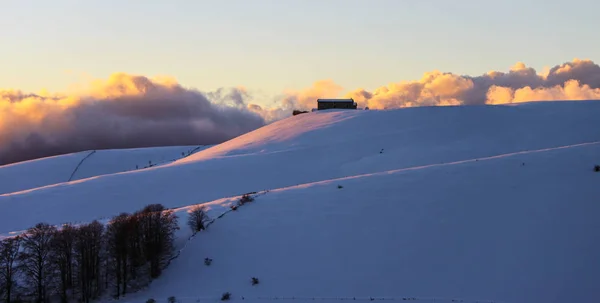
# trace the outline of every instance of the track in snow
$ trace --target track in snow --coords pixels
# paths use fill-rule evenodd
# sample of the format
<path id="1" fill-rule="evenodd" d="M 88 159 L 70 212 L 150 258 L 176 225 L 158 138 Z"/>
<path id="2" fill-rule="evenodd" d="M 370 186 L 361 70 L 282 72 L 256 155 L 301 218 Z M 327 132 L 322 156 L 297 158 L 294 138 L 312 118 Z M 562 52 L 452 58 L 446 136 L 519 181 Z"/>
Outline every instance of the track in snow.
<path id="1" fill-rule="evenodd" d="M 84 162 L 87 159 L 97 151 L 95 150 L 93 150 L 80 161 L 75 168 L 71 174 L 68 180 L 68 182 L 72 181 L 72 179 L 80 167 Z"/>

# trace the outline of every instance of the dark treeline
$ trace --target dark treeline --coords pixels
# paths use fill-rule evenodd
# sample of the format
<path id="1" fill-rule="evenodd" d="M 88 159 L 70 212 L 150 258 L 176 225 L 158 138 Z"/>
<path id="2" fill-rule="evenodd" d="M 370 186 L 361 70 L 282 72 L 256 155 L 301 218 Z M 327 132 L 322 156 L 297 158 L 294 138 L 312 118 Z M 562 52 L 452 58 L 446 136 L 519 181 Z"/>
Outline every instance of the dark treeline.
<path id="1" fill-rule="evenodd" d="M 160 203 L 147 206 L 141 210 L 132 214 L 123 213 L 113 218 L 106 226 L 98 221 L 78 226 L 67 224 L 59 228 L 45 223 L 39 223 L 20 236 L 0 240 L 0 302 L 64 302 L 89 302 L 105 295 L 120 297 L 147 284 L 153 279 L 159 276 L 174 252 L 174 232 L 178 229 L 177 218 L 172 210 L 166 210 Z"/>

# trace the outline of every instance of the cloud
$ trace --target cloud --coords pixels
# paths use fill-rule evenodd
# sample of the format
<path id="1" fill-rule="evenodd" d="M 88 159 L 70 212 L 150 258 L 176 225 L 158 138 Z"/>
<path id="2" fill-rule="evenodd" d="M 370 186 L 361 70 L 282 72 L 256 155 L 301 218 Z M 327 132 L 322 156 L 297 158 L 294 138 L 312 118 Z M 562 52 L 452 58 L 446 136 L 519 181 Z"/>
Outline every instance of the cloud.
<path id="1" fill-rule="evenodd" d="M 536 101 L 600 99 L 600 66 L 589 60 L 576 59 L 553 67 L 545 67 L 540 73 L 522 62 L 516 62 L 507 72 L 491 71 L 479 76 L 467 76 L 436 70 L 424 73 L 420 80 L 403 81 L 379 87 L 371 91 L 362 88 L 354 89 L 340 96 L 344 88 L 329 79 L 314 82 L 312 86 L 299 90 L 286 92 L 279 98 L 276 106 L 266 108 L 251 104 L 247 108 L 265 118 L 267 123 L 290 116 L 293 109 L 308 110 L 315 107 L 317 98 L 334 98 L 338 97 L 353 98 L 362 107 L 368 107 L 372 109 L 391 109 L 420 106 L 472 105 L 514 103 Z"/>
<path id="2" fill-rule="evenodd" d="M 560 100 L 585 100 L 600 99 L 600 88 L 593 88 L 586 84 L 581 85 L 579 80 L 568 80 L 562 85 L 557 85 L 553 87 L 540 87 L 533 89 L 529 87 L 520 88 L 515 90 L 508 87 L 504 87 L 492 86 L 488 92 L 487 97 L 487 104 L 496 104 L 515 103 L 535 101 Z"/>
<path id="3" fill-rule="evenodd" d="M 352 98 L 362 107 L 367 106 L 372 109 L 388 109 L 419 106 L 501 104 L 517 102 L 535 101 L 600 99 L 600 66 L 589 60 L 574 59 L 573 61 L 546 68 L 539 73 L 534 69 L 519 61 L 506 72 L 492 71 L 479 76 L 465 76 L 437 70 L 424 73 L 421 79 L 412 81 L 402 81 L 377 88 L 371 91 L 360 88 L 351 91 L 340 97 Z M 290 93 L 286 100 L 291 100 L 294 106 L 304 109 L 313 108 L 317 98 L 330 97 L 339 97 L 339 93 L 343 89 L 338 85 L 329 80 L 315 83 L 313 87 L 308 88 L 303 91 Z"/>
<path id="4" fill-rule="evenodd" d="M 263 117 L 267 123 L 282 119 L 292 115 L 293 110 L 298 109 L 304 109 L 309 110 L 316 107 L 316 100 L 320 98 L 334 98 L 342 92 L 343 88 L 330 79 L 315 81 L 310 87 L 300 90 L 289 90 L 283 93 L 282 95 L 275 98 L 275 103 L 269 107 L 265 107 L 255 104 L 248 104 L 247 109 Z"/>
<path id="5" fill-rule="evenodd" d="M 70 94 L 32 94 L 14 90 L 0 90 L 0 164 L 84 150 L 112 148 L 127 148 L 153 146 L 211 144 L 219 143 L 264 125 L 265 121 L 260 115 L 247 109 L 245 103 L 248 93 L 242 88 L 222 89 L 212 93 L 204 93 L 182 87 L 175 79 L 166 77 L 152 79 L 142 76 L 117 73 L 104 80 L 93 81 L 81 92 Z"/>

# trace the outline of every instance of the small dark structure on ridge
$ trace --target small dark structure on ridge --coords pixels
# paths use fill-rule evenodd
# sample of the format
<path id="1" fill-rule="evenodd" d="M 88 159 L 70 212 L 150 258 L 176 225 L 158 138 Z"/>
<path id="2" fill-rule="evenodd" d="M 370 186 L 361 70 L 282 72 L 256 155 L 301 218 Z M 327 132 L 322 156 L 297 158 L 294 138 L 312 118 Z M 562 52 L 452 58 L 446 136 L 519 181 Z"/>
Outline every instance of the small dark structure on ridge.
<path id="1" fill-rule="evenodd" d="M 353 99 L 318 99 L 317 102 L 318 106 L 318 110 L 333 109 L 357 109 L 357 103 L 355 103 Z"/>
<path id="2" fill-rule="evenodd" d="M 306 111 L 294 110 L 293 113 L 294 116 L 297 115 L 305 113 L 308 113 L 308 111 Z"/>

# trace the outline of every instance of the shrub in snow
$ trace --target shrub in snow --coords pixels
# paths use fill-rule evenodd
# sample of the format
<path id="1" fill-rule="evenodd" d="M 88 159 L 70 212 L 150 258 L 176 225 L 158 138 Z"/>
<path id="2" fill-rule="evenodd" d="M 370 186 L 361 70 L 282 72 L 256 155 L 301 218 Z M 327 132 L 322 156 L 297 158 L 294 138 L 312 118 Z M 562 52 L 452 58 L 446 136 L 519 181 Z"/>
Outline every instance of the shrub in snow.
<path id="1" fill-rule="evenodd" d="M 230 299 L 231 295 L 229 292 L 227 292 L 223 294 L 221 298 L 222 301 L 226 301 Z"/>
<path id="2" fill-rule="evenodd" d="M 168 303 L 175 303 L 177 302 L 175 297 L 173 296 L 172 296 L 168 298 Z"/>
<path id="3" fill-rule="evenodd" d="M 151 298 L 152 299 L 149 299 L 145 302 L 148 303 L 156 303 L 156 300 L 155 300 Z"/>
<path id="4" fill-rule="evenodd" d="M 205 225 L 206 221 L 208 221 L 209 218 L 206 213 L 206 208 L 202 205 L 198 205 L 200 206 L 195 206 L 190 210 L 188 220 L 188 225 L 194 233 L 205 229 Z"/>
<path id="5" fill-rule="evenodd" d="M 242 205 L 248 202 L 254 201 L 254 198 L 249 195 L 251 194 L 245 194 L 240 198 L 239 203 L 240 201 L 240 205 Z"/>
<path id="6" fill-rule="evenodd" d="M 206 266 L 207 264 L 207 266 L 211 265 L 212 261 L 212 259 L 210 258 L 205 258 L 204 262 Z"/>
<path id="7" fill-rule="evenodd" d="M 595 173 L 596 172 L 600 172 L 600 165 L 595 165 L 594 168 Z"/>
<path id="8" fill-rule="evenodd" d="M 340 189 L 344 187 L 342 185 L 338 185 L 337 188 Z"/>
<path id="9" fill-rule="evenodd" d="M 260 283 L 259 282 L 258 278 L 254 277 L 251 278 L 252 284 L 252 285 L 256 285 Z"/>

